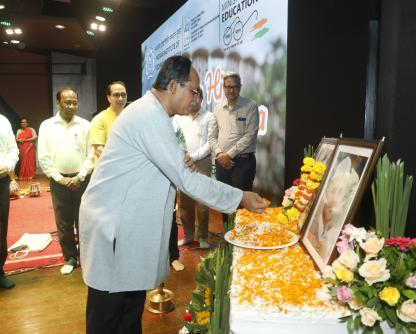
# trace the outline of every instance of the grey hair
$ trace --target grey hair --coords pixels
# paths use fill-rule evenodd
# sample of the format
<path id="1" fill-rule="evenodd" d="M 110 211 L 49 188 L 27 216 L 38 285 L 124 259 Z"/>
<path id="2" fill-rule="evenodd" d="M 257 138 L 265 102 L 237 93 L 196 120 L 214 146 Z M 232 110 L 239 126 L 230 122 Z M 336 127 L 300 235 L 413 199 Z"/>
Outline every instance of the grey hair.
<path id="1" fill-rule="evenodd" d="M 236 72 L 228 71 L 230 72 L 225 72 L 223 78 L 223 83 L 226 79 L 231 78 L 236 78 L 240 86 L 241 86 L 241 79 L 240 75 Z"/>

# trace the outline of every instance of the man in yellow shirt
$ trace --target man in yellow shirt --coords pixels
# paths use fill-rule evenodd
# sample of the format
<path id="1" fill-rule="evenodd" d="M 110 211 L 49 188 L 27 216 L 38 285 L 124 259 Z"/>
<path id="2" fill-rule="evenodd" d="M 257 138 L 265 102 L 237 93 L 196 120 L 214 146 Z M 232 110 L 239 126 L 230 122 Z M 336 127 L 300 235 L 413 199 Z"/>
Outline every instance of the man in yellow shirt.
<path id="1" fill-rule="evenodd" d="M 91 122 L 90 134 L 89 138 L 91 143 L 94 148 L 94 162 L 96 163 L 102 152 L 109 135 L 110 130 L 114 122 L 126 105 L 127 99 L 126 85 L 121 81 L 111 82 L 107 87 L 107 98 L 110 106 L 95 116 Z"/>

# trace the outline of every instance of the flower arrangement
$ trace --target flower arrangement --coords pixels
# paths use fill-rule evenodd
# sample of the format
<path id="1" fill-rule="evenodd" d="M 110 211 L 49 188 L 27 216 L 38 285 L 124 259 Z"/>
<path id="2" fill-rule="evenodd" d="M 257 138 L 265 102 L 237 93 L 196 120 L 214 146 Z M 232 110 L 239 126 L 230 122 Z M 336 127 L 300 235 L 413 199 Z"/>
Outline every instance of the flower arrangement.
<path id="1" fill-rule="evenodd" d="M 320 185 L 323 176 L 326 170 L 326 166 L 325 164 L 310 157 L 305 157 L 303 160 L 303 165 L 301 168 L 301 177 L 293 182 L 293 186 L 286 190 L 282 203 L 283 209 L 278 216 L 278 221 L 284 224 L 292 221 L 299 220 L 301 215 L 309 206 L 313 199 L 315 191 Z M 299 229 L 303 223 L 299 222 Z"/>
<path id="2" fill-rule="evenodd" d="M 345 226 L 337 246 L 340 255 L 330 266 L 326 267 L 323 273 L 324 278 L 331 286 L 330 290 L 333 299 L 349 308 L 351 314 L 341 320 L 347 322 L 348 331 L 351 333 L 356 330 L 362 329 L 364 333 L 383 333 L 380 324 L 384 320 L 391 327 L 402 333 L 416 333 L 416 239 L 399 237 L 386 240 L 372 231 L 368 232 L 363 228 L 357 228 L 349 224 Z"/>
<path id="3" fill-rule="evenodd" d="M 222 334 L 229 333 L 229 321 L 230 303 L 229 294 L 232 277 L 231 271 L 232 259 L 232 246 L 227 243 L 221 243 L 218 248 L 213 251 L 209 252 L 206 256 L 201 258 L 201 262 L 198 265 L 195 277 L 197 286 L 191 295 L 191 300 L 186 309 L 181 321 L 184 326 L 179 332 L 184 334 L 193 333 L 205 334 L 210 333 Z M 235 214 L 229 216 L 229 220 L 225 227 L 226 232 L 234 226 Z"/>

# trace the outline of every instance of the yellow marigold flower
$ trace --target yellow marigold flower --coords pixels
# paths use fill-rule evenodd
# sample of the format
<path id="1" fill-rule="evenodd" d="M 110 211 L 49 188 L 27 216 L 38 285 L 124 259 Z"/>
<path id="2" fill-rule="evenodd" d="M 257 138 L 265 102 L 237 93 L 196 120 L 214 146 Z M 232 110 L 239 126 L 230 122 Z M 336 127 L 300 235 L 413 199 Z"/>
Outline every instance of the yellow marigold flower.
<path id="1" fill-rule="evenodd" d="M 310 189 L 314 189 L 314 190 L 318 188 L 320 184 L 319 182 L 315 182 L 311 180 L 308 180 L 307 183 L 307 187 Z"/>
<path id="2" fill-rule="evenodd" d="M 354 277 L 354 274 L 349 270 L 342 267 L 335 271 L 335 273 L 338 279 L 343 282 L 348 283 L 352 281 Z"/>
<path id="3" fill-rule="evenodd" d="M 208 311 L 201 311 L 196 313 L 196 320 L 197 324 L 202 325 L 207 325 L 210 319 L 210 312 Z"/>
<path id="4" fill-rule="evenodd" d="M 312 171 L 309 176 L 309 178 L 314 180 L 317 181 L 321 181 L 322 177 L 323 176 L 319 174 L 314 171 Z"/>
<path id="5" fill-rule="evenodd" d="M 206 306 L 210 306 L 210 300 L 211 290 L 210 288 L 206 288 L 204 292 L 204 301 Z"/>
<path id="6" fill-rule="evenodd" d="M 303 163 L 306 165 L 314 166 L 313 165 L 315 164 L 315 160 L 314 159 L 310 157 L 307 157 L 303 159 Z"/>
<path id="7" fill-rule="evenodd" d="M 301 179 L 303 180 L 307 180 L 309 175 L 308 173 L 301 173 Z"/>
<path id="8" fill-rule="evenodd" d="M 318 174 L 323 175 L 325 173 L 326 169 L 326 165 L 323 163 L 319 161 L 318 162 L 317 161 L 313 167 L 313 171 L 317 173 Z"/>
<path id="9" fill-rule="evenodd" d="M 300 214 L 300 212 L 297 208 L 293 207 L 288 210 L 287 211 L 287 216 L 289 221 L 292 221 L 298 218 Z"/>
<path id="10" fill-rule="evenodd" d="M 312 170 L 312 166 L 308 165 L 303 165 L 301 168 L 301 172 L 310 173 Z"/>
<path id="11" fill-rule="evenodd" d="M 282 224 L 287 224 L 288 222 L 288 218 L 285 214 L 281 212 L 282 213 L 278 213 L 277 217 L 277 221 Z"/>
<path id="12" fill-rule="evenodd" d="M 398 290 L 396 288 L 392 287 L 386 287 L 381 291 L 379 292 L 379 296 L 381 300 L 385 301 L 388 305 L 393 306 L 395 306 L 400 298 L 400 294 Z"/>

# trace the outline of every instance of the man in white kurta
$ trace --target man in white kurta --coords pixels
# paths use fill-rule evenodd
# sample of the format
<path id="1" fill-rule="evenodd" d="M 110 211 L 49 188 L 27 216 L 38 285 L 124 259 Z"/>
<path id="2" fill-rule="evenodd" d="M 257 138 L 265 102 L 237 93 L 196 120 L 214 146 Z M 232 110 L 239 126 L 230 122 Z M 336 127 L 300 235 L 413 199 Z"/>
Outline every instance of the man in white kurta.
<path id="1" fill-rule="evenodd" d="M 264 209 L 259 196 L 253 193 L 248 193 L 213 180 L 208 177 L 192 171 L 184 165 L 184 154 L 178 146 L 170 117 L 176 114 L 187 114 L 199 86 L 199 79 L 196 71 L 192 68 L 189 60 L 183 57 L 177 56 L 166 60 L 152 89 L 145 96 L 129 105 L 118 118 L 111 130 L 109 139 L 94 172 L 89 185 L 83 196 L 80 212 L 80 239 L 81 259 L 84 280 L 89 287 L 87 311 L 87 333 L 111 332 L 110 326 L 116 326 L 111 330 L 121 329 L 123 333 L 141 333 L 141 328 L 132 325 L 126 329 L 125 320 L 119 317 L 115 325 L 105 321 L 109 314 L 119 312 L 115 304 L 120 302 L 116 296 L 121 293 L 123 302 L 119 304 L 124 306 L 125 292 L 143 292 L 142 296 L 136 300 L 139 306 L 133 315 L 137 320 L 141 318 L 144 300 L 144 291 L 155 287 L 165 279 L 169 271 L 168 247 L 176 187 L 197 200 L 217 210 L 229 213 L 233 212 L 240 203 L 250 209 L 260 211 Z M 122 311 L 126 318 L 128 311 Z M 161 85 L 161 75 L 164 79 Z M 100 323 L 106 323 L 105 327 Z"/>

